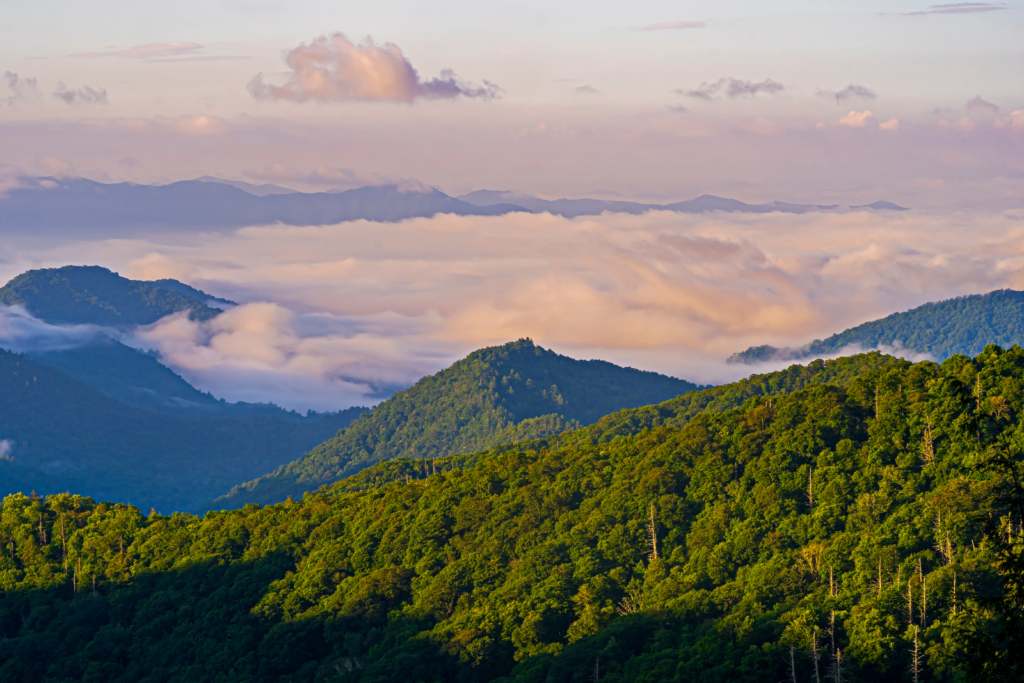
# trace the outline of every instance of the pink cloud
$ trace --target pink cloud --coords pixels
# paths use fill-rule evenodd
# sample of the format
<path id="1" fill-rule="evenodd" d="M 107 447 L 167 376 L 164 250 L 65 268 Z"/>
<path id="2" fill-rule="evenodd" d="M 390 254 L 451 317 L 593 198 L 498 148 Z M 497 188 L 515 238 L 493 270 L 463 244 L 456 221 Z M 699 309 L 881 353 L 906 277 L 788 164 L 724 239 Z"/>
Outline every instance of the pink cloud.
<path id="1" fill-rule="evenodd" d="M 866 110 L 863 112 L 850 111 L 847 115 L 840 118 L 838 123 L 841 125 L 856 128 L 861 128 L 866 127 L 868 122 L 873 116 L 872 111 Z"/>
<path id="2" fill-rule="evenodd" d="M 887 121 L 883 122 L 879 124 L 879 128 L 883 130 L 892 132 L 899 129 L 899 120 L 895 118 L 892 118 Z"/>
<path id="3" fill-rule="evenodd" d="M 1005 128 L 1015 130 L 1024 130 L 1024 110 L 1013 111 L 1013 112 L 1005 118 L 997 120 L 994 125 L 998 128 Z"/>
<path id="4" fill-rule="evenodd" d="M 486 81 L 481 87 L 463 81 L 451 70 L 443 70 L 439 77 L 423 81 L 399 47 L 391 42 L 377 46 L 369 36 L 359 45 L 339 33 L 314 39 L 310 44 L 302 44 L 288 52 L 285 59 L 292 72 L 284 85 L 276 86 L 264 82 L 262 74 L 258 74 L 247 86 L 255 99 L 282 100 L 297 102 L 390 101 L 411 103 L 417 99 L 451 99 L 459 97 L 490 99 L 497 96 L 498 87 Z"/>

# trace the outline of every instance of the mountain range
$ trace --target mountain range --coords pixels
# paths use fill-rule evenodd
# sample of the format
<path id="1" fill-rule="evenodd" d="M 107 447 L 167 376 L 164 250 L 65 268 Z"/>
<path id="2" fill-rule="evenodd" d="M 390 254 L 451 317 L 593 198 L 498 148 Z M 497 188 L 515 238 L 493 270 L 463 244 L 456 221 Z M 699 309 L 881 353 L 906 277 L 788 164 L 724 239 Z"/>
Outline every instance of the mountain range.
<path id="1" fill-rule="evenodd" d="M 751 364 L 774 361 L 791 361 L 833 355 L 843 352 L 888 347 L 895 353 L 904 352 L 929 355 L 940 361 L 956 354 L 975 356 L 987 345 L 993 343 L 1008 348 L 1014 345 L 1024 345 L 1024 292 L 1006 289 L 979 295 L 972 295 L 926 304 L 908 311 L 895 313 L 881 319 L 868 322 L 798 348 L 778 348 L 768 345 L 756 346 L 735 354 L 727 360 L 731 363 Z"/>
<path id="2" fill-rule="evenodd" d="M 206 177 L 196 180 L 153 186 L 124 183 L 105 184 L 85 179 L 23 178 L 20 186 L 0 198 L 0 228 L 12 234 L 122 236 L 161 230 L 186 231 L 223 230 L 278 222 L 290 225 L 323 225 L 355 220 L 393 221 L 439 214 L 470 215 L 500 215 L 513 212 L 546 212 L 569 217 L 610 212 L 643 213 L 652 209 L 696 213 L 715 211 L 764 213 L 773 212 L 799 213 L 840 210 L 840 206 L 806 205 L 777 202 L 756 205 L 709 195 L 671 204 L 648 204 L 590 199 L 545 200 L 508 192 L 482 190 L 455 198 L 435 190 L 410 190 L 396 186 L 371 186 L 340 192 L 298 193 L 277 186 L 255 185 Z M 856 208 L 879 210 L 903 210 L 887 201 Z"/>

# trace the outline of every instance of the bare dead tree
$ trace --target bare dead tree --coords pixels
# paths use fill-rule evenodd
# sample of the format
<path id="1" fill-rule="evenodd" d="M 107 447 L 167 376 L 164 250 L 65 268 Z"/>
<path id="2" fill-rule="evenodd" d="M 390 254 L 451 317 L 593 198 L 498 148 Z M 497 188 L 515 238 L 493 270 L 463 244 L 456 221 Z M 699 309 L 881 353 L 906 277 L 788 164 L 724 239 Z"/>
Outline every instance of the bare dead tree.
<path id="1" fill-rule="evenodd" d="M 919 683 L 921 670 L 921 655 L 919 646 L 918 631 L 917 626 L 914 626 L 914 637 L 910 671 L 912 675 L 912 679 L 913 683 Z"/>
<path id="2" fill-rule="evenodd" d="M 926 427 L 923 436 L 922 444 L 923 458 L 926 463 L 930 464 L 935 462 L 934 441 L 930 418 L 930 417 L 927 418 Z"/>
<path id="3" fill-rule="evenodd" d="M 790 647 L 789 670 L 790 675 L 791 683 L 797 683 L 795 667 L 795 646 L 791 645 Z"/>
<path id="4" fill-rule="evenodd" d="M 649 508 L 649 521 L 647 527 L 648 541 L 650 550 L 649 551 L 649 561 L 658 559 L 656 522 L 653 501 Z"/>

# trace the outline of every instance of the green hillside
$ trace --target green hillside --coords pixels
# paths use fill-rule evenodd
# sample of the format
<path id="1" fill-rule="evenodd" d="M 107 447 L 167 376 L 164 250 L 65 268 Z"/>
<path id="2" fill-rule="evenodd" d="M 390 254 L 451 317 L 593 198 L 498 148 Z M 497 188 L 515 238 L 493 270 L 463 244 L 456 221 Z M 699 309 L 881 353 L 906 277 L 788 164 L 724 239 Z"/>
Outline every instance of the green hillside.
<path id="1" fill-rule="evenodd" d="M 924 305 L 906 312 L 895 313 L 882 319 L 865 323 L 799 349 L 779 348 L 766 345 L 751 348 L 730 357 L 729 362 L 750 364 L 764 361 L 795 360 L 835 354 L 850 346 L 865 349 L 900 345 L 910 351 L 929 354 L 940 361 L 956 354 L 975 355 L 991 342 L 1006 347 L 1024 343 L 1024 291 L 998 290 L 982 295 L 972 295 Z"/>
<path id="2" fill-rule="evenodd" d="M 346 431 L 320 445 L 301 458 L 257 480 L 236 487 L 211 506 L 237 507 L 250 502 L 267 503 L 276 502 L 340 479 L 378 461 L 396 457 L 432 458 L 545 436 L 595 422 L 603 416 L 623 408 L 651 404 L 700 388 L 696 384 L 650 372 L 620 367 L 604 361 L 578 361 L 541 348 L 526 339 L 478 351 L 437 374 L 423 378 L 412 387 L 385 400 Z"/>
<path id="3" fill-rule="evenodd" d="M 748 398 L 740 407 L 694 413 L 679 429 L 668 423 L 602 438 L 594 430 L 461 458 L 388 460 L 301 500 L 199 516 L 146 516 L 133 507 L 62 494 L 43 501 L 19 495 L 6 497 L 0 522 L 0 681 L 260 681 L 318 683 L 470 681 L 503 683 L 844 681 L 870 683 L 1020 680 L 1023 647 L 1024 543 L 1019 532 L 1024 505 L 1020 443 L 1020 417 L 1024 408 L 1024 350 L 991 347 L 973 360 L 958 355 L 939 365 L 858 357 L 820 368 L 848 386 L 790 378 L 753 379 L 741 391 L 723 387 L 715 400 L 731 400 L 777 382 L 807 385 L 788 395 Z"/>
<path id="4" fill-rule="evenodd" d="M 99 266 L 66 266 L 60 268 L 32 270 L 17 276 L 0 289 L 0 305 L 21 305 L 37 318 L 53 324 L 89 324 L 118 327 L 150 324 L 169 314 L 186 310 L 193 319 L 208 320 L 221 312 L 188 295 L 144 282 L 130 280 Z"/>
<path id="5" fill-rule="evenodd" d="M 181 419 L 134 408 L 108 397 L 50 367 L 35 362 L 23 356 L 0 350 L 0 440 L 9 443 L 0 462 L 0 490 L 4 494 L 20 490 L 47 493 L 84 489 L 101 498 L 126 500 L 146 509 L 153 506 L 162 511 L 193 510 L 234 484 L 286 463 L 343 428 L 365 409 L 357 408 L 304 421 L 268 417 L 257 420 L 218 419 L 198 421 Z"/>

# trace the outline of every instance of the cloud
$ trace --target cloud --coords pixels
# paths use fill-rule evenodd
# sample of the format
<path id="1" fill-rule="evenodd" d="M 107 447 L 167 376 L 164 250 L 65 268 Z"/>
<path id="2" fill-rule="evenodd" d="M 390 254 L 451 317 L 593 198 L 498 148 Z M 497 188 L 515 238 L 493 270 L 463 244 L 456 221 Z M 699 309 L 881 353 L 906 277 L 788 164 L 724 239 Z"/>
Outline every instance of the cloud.
<path id="1" fill-rule="evenodd" d="M 855 98 L 872 99 L 876 98 L 876 93 L 865 86 L 851 83 L 851 84 L 839 91 L 822 90 L 818 90 L 817 95 L 825 97 L 834 97 L 838 106 L 841 101 Z"/>
<path id="2" fill-rule="evenodd" d="M 6 71 L 3 76 L 7 91 L 10 93 L 6 98 L 0 98 L 0 103 L 4 103 L 10 106 L 14 106 L 21 101 L 37 98 L 39 94 L 37 80 L 36 78 L 22 78 L 16 73 Z"/>
<path id="3" fill-rule="evenodd" d="M 892 118 L 884 122 L 879 123 L 879 128 L 883 130 L 892 132 L 899 130 L 899 120 L 895 118 Z"/>
<path id="4" fill-rule="evenodd" d="M 967 110 L 988 110 L 993 112 L 998 111 L 999 107 L 992 103 L 983 100 L 979 95 L 967 102 L 966 105 Z"/>
<path id="5" fill-rule="evenodd" d="M 0 165 L 0 199 L 6 196 L 6 194 L 12 190 L 18 189 L 25 186 L 24 179 L 24 173 L 20 168 L 10 165 Z"/>
<path id="6" fill-rule="evenodd" d="M 703 82 L 699 88 L 687 91 L 675 90 L 676 94 L 681 94 L 710 102 L 719 92 L 723 92 L 727 97 L 734 98 L 746 95 L 755 96 L 759 93 L 775 94 L 784 91 L 784 86 L 780 83 L 767 79 L 761 82 L 754 82 L 730 78 L 722 78 L 713 83 Z"/>
<path id="7" fill-rule="evenodd" d="M 668 22 L 658 23 L 645 26 L 637 29 L 643 31 L 672 30 L 693 29 L 706 27 L 706 23 L 702 21 L 670 21 Z"/>
<path id="8" fill-rule="evenodd" d="M 51 94 L 54 98 L 62 101 L 70 105 L 81 104 L 109 104 L 107 93 L 103 88 L 95 89 L 89 86 L 84 86 L 78 89 L 69 89 L 63 82 L 59 82 L 57 89 Z"/>
<path id="9" fill-rule="evenodd" d="M 64 326 L 52 325 L 37 319 L 20 306 L 0 306 L 0 348 L 21 353 L 29 351 L 40 352 L 62 350 L 79 347 L 94 341 L 98 336 L 105 333 L 106 329 L 93 325 L 72 325 Z"/>
<path id="10" fill-rule="evenodd" d="M 588 85 L 584 85 L 575 88 L 575 92 L 579 94 L 598 94 L 601 92 L 592 86 Z"/>
<path id="11" fill-rule="evenodd" d="M 451 99 L 459 97 L 490 99 L 497 97 L 500 88 L 486 80 L 481 87 L 463 81 L 450 69 L 443 70 L 439 76 L 424 82 L 398 46 L 392 43 L 378 45 L 369 37 L 357 45 L 339 32 L 313 40 L 309 45 L 302 44 L 286 53 L 285 60 L 291 71 L 288 81 L 281 87 L 265 83 L 260 73 L 248 85 L 249 92 L 257 99 L 299 102 L 391 101 L 411 103 L 418 99 Z"/>
<path id="12" fill-rule="evenodd" d="M 73 163 L 67 160 L 52 156 L 43 156 L 37 162 L 40 169 L 49 176 L 60 178 L 75 177 L 79 175 Z"/>
<path id="13" fill-rule="evenodd" d="M 1024 130 L 1024 110 L 1013 111 L 1013 112 L 1005 118 L 997 120 L 993 125 L 997 128 L 1016 130 Z"/>
<path id="14" fill-rule="evenodd" d="M 866 110 L 862 112 L 851 111 L 846 115 L 839 119 L 839 125 L 856 128 L 865 128 L 869 120 L 873 118 L 872 112 Z"/>
<path id="15" fill-rule="evenodd" d="M 963 2 L 959 3 L 952 3 L 933 5 L 927 9 L 908 13 L 905 14 L 908 16 L 917 16 L 933 14 L 968 14 L 983 13 L 1007 9 L 1007 5 L 982 2 Z"/>
<path id="16" fill-rule="evenodd" d="M 233 400 L 272 400 L 297 409 L 339 407 L 371 401 L 381 387 L 408 384 L 481 346 L 529 336 L 541 344 L 576 357 L 601 358 L 707 382 L 737 379 L 742 369 L 725 367 L 726 356 L 752 345 L 798 346 L 854 325 L 931 301 L 1006 287 L 1024 289 L 1024 212 L 985 215 L 863 212 L 840 214 L 617 214 L 569 219 L 548 215 L 444 216 L 378 224 L 361 221 L 322 227 L 264 226 L 186 243 L 169 234 L 166 238 L 80 242 L 40 251 L 23 250 L 14 264 L 0 264 L 0 274 L 10 276 L 37 264 L 99 263 L 135 278 L 173 273 L 193 286 L 244 304 L 206 324 L 175 317 L 136 332 L 134 345 L 158 350 L 164 360 L 201 388 Z"/>
<path id="17" fill-rule="evenodd" d="M 135 46 L 126 49 L 74 54 L 71 57 L 82 58 L 98 58 L 113 57 L 142 60 L 160 60 L 164 58 L 179 57 L 183 55 L 190 55 L 202 49 L 202 45 L 190 42 L 162 42 Z"/>

